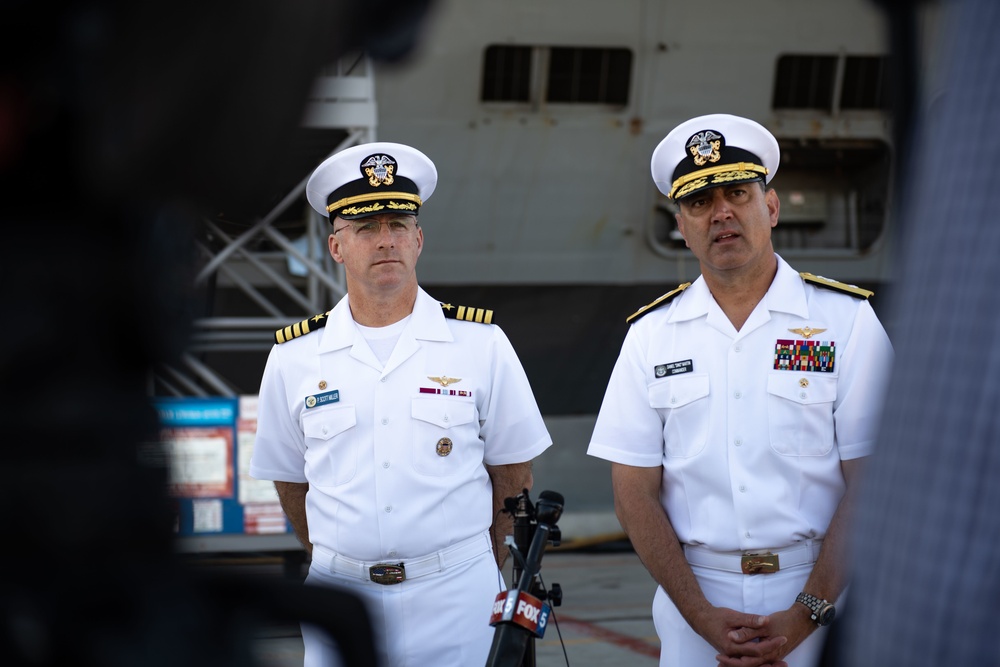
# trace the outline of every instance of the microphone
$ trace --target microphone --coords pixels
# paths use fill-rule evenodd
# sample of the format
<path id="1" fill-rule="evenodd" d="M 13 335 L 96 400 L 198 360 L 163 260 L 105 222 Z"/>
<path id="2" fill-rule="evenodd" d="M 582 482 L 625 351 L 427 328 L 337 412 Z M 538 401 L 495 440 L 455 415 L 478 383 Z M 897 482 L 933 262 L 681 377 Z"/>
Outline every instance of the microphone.
<path id="1" fill-rule="evenodd" d="M 524 563 L 524 556 L 527 552 L 534 533 L 534 527 L 531 522 L 535 509 L 528 496 L 528 490 L 524 489 L 516 498 L 507 498 L 504 505 L 509 507 L 513 520 L 513 529 L 514 547 L 511 552 L 515 557 L 512 575 L 515 582 L 519 579 L 521 570 Z"/>
<path id="2" fill-rule="evenodd" d="M 555 525 L 562 514 L 564 499 L 562 495 L 556 492 L 547 490 L 540 493 L 539 498 L 535 504 L 536 508 L 536 519 L 539 524 L 549 524 L 550 527 Z"/>

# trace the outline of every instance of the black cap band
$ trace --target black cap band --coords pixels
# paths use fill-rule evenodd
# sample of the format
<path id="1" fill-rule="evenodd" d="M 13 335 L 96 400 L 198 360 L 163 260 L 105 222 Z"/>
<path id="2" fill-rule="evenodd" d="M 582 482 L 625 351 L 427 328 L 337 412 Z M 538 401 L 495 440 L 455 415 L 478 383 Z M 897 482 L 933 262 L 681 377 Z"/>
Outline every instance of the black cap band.
<path id="1" fill-rule="evenodd" d="M 372 187 L 367 179 L 358 179 L 350 182 L 334 191 L 328 198 L 327 210 L 332 218 L 337 217 L 348 219 L 364 217 L 381 213 L 398 212 L 413 215 L 417 214 L 422 203 L 417 186 L 413 181 L 405 177 L 396 176 L 390 189 L 379 190 Z"/>

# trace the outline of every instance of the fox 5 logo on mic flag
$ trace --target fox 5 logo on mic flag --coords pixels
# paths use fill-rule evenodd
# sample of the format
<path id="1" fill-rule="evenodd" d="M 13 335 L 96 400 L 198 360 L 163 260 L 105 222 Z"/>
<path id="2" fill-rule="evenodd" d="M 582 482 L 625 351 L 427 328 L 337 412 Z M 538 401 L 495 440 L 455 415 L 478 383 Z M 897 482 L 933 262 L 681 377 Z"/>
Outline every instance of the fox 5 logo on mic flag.
<path id="1" fill-rule="evenodd" d="M 527 593 L 513 589 L 498 594 L 495 600 L 489 625 L 493 626 L 505 622 L 511 622 L 526 628 L 539 638 L 543 637 L 551 609 L 549 605 L 541 600 Z"/>

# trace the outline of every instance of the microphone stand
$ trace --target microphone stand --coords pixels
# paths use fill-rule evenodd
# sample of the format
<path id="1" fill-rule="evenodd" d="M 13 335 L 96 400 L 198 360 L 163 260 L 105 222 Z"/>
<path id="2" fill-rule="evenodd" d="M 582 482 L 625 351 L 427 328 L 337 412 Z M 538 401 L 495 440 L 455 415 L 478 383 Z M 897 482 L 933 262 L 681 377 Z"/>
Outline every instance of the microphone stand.
<path id="1" fill-rule="evenodd" d="M 562 512 L 563 497 L 556 492 L 543 491 L 540 495 L 536 513 L 537 522 L 533 527 L 531 520 L 532 509 L 526 491 L 517 497 L 517 505 L 514 511 L 514 550 L 513 579 L 517 585 L 496 597 L 491 625 L 497 626 L 486 667 L 535 667 L 534 638 L 543 634 L 551 608 L 542 600 L 547 596 L 535 580 L 540 568 L 544 549 L 551 535 L 557 543 L 561 536 L 556 524 Z M 561 598 L 561 591 L 558 598 L 553 594 L 553 603 L 558 605 Z M 527 548 L 527 555 L 521 559 Z"/>
<path id="2" fill-rule="evenodd" d="M 514 512 L 513 530 L 514 544 L 517 551 L 512 560 L 512 581 L 518 589 L 523 590 L 521 582 L 524 560 L 518 556 L 529 553 L 535 530 L 535 526 L 532 519 L 534 509 L 531 505 L 526 488 L 523 493 L 516 496 L 517 506 Z M 535 667 L 535 640 L 534 636 L 529 636 L 523 660 L 519 664 L 523 667 Z M 532 578 L 532 595 L 537 583 Z"/>

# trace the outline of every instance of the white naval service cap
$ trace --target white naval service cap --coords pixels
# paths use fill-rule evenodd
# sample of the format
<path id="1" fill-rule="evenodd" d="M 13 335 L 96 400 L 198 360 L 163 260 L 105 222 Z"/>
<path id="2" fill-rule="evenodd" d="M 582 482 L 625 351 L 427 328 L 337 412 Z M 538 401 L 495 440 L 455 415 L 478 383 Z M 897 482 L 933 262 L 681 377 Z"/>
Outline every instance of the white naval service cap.
<path id="1" fill-rule="evenodd" d="M 693 118 L 678 125 L 659 143 L 652 154 L 651 165 L 652 178 L 660 192 L 674 200 L 688 196 L 701 190 L 728 184 L 763 180 L 765 184 L 770 182 L 779 165 L 780 150 L 776 139 L 767 129 L 753 120 L 729 114 L 711 114 Z"/>
<path id="2" fill-rule="evenodd" d="M 433 194 L 437 181 L 437 171 L 433 162 L 419 150 L 403 144 L 387 142 L 374 142 L 353 146 L 338 152 L 324 160 L 313 172 L 306 185 L 307 200 L 316 211 L 328 218 L 354 219 L 384 213 L 399 212 L 416 215 L 420 206 Z"/>

